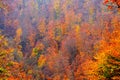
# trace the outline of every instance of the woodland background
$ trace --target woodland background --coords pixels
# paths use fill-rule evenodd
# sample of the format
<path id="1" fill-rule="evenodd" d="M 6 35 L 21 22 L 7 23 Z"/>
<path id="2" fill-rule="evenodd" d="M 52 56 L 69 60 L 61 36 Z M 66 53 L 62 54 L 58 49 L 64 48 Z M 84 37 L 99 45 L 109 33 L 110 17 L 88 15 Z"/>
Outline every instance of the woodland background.
<path id="1" fill-rule="evenodd" d="M 0 80 L 120 80 L 120 8 L 120 0 L 62 0 L 0 0 Z"/>

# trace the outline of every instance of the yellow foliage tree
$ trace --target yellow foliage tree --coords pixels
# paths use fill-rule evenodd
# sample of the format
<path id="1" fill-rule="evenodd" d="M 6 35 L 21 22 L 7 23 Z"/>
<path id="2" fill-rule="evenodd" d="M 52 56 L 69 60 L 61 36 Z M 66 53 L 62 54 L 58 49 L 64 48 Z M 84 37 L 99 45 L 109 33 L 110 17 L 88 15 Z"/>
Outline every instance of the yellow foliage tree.
<path id="1" fill-rule="evenodd" d="M 17 43 L 18 41 L 18 44 L 21 40 L 22 33 L 22 29 L 19 27 L 16 31 L 16 36 L 15 39 Z"/>

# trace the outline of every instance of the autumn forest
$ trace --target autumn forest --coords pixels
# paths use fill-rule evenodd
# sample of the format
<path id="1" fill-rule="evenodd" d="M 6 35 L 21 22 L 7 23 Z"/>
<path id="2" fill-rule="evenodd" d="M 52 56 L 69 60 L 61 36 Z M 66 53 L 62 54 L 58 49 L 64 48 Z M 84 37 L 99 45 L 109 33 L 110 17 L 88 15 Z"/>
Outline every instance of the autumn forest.
<path id="1" fill-rule="evenodd" d="M 0 80 L 120 80 L 120 0 L 0 0 Z"/>

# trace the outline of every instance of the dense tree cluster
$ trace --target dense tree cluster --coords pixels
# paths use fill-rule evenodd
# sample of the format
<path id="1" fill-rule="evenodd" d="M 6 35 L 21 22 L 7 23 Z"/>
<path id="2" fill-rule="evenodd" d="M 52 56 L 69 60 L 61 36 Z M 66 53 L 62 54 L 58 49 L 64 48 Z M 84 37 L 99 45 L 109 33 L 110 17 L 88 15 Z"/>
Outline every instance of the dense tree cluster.
<path id="1" fill-rule="evenodd" d="M 120 0 L 60 0 L 0 0 L 0 80 L 119 80 L 120 78 L 120 49 L 119 51 L 120 45 L 120 17 L 119 10 L 114 11 L 120 7 Z M 116 8 L 115 10 L 106 10 L 105 6 L 103 5 L 103 1 L 107 5 L 109 9 Z"/>

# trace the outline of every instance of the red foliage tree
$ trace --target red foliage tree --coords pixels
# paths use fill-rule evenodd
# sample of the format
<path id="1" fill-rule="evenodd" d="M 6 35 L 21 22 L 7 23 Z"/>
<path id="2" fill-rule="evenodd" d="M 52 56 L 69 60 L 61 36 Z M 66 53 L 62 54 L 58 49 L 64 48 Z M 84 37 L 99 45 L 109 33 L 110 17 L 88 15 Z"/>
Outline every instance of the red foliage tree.
<path id="1" fill-rule="evenodd" d="M 112 8 L 114 4 L 117 5 L 118 8 L 120 8 L 120 0 L 104 0 L 104 4 L 107 4 L 105 5 L 109 4 L 108 7 L 110 10 Z"/>

